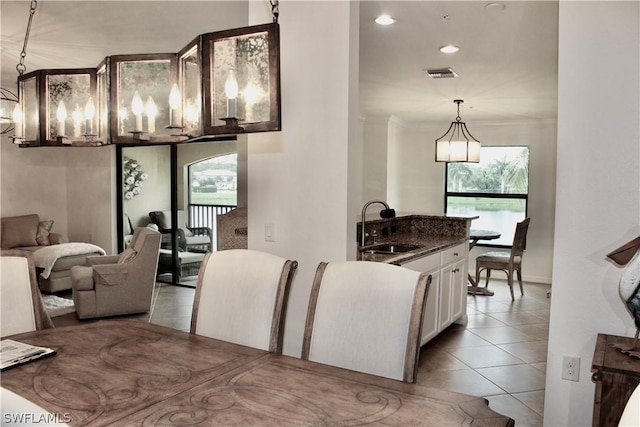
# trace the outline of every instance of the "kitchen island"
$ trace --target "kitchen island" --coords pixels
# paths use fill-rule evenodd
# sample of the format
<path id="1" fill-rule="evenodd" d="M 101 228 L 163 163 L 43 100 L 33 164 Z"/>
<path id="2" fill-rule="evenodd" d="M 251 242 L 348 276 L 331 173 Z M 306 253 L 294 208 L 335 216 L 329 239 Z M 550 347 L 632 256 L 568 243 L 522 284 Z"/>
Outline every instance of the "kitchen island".
<path id="1" fill-rule="evenodd" d="M 431 215 L 407 215 L 394 218 L 366 221 L 365 226 L 366 238 L 365 245 L 358 248 L 358 260 L 388 263 L 431 274 L 432 280 L 426 304 L 422 328 L 421 345 L 425 344 L 454 322 L 464 324 L 467 320 L 466 315 L 469 233 L 471 221 L 478 217 L 454 217 Z M 358 234 L 362 229 L 362 223 L 358 223 Z"/>

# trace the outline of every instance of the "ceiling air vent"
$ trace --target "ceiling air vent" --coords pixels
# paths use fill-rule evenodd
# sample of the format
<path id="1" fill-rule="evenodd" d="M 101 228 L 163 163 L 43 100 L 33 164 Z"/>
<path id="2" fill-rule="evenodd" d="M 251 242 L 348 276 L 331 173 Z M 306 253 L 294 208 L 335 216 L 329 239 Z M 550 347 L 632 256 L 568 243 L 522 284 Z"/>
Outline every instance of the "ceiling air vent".
<path id="1" fill-rule="evenodd" d="M 458 77 L 457 73 L 451 68 L 443 68 L 441 69 L 429 69 L 425 70 L 430 77 L 435 78 L 454 78 Z"/>

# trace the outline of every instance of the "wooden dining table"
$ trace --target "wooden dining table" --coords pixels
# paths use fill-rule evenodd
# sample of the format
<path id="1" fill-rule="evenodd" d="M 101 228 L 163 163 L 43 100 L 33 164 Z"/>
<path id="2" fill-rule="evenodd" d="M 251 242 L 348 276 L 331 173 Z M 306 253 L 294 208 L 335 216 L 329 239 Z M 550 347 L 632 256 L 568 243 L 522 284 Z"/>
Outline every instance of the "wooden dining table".
<path id="1" fill-rule="evenodd" d="M 2 386 L 73 425 L 84 426 L 178 426 L 193 425 L 216 426 L 369 425 L 400 426 L 513 426 L 513 420 L 491 410 L 484 398 L 436 389 L 346 370 L 225 342 L 135 320 L 116 319 L 13 335 L 11 339 L 57 350 L 56 355 L 7 370 L 2 373 Z M 3 417 L 11 408 L 2 407 Z"/>

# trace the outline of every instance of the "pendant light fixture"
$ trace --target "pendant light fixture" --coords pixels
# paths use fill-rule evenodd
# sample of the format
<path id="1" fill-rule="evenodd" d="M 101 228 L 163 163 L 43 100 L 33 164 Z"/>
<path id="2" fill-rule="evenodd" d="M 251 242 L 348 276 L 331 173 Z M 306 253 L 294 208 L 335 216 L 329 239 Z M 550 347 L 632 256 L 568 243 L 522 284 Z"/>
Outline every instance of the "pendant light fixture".
<path id="1" fill-rule="evenodd" d="M 435 158 L 436 162 L 463 162 L 478 163 L 480 160 L 480 142 L 471 135 L 466 126 L 465 122 L 461 121 L 460 112 L 460 104 L 465 101 L 457 99 L 453 101 L 457 106 L 457 116 L 445 134 L 436 140 L 436 151 Z"/>
<path id="2" fill-rule="evenodd" d="M 22 119 L 15 123 L 14 141 L 25 147 L 50 146 L 96 146 L 112 144 L 135 146 L 146 144 L 170 144 L 205 140 L 226 139 L 235 134 L 281 130 L 278 0 L 270 0 L 273 18 L 272 23 L 219 31 L 198 36 L 177 53 L 108 56 L 96 68 L 36 70 L 18 77 L 19 112 Z"/>

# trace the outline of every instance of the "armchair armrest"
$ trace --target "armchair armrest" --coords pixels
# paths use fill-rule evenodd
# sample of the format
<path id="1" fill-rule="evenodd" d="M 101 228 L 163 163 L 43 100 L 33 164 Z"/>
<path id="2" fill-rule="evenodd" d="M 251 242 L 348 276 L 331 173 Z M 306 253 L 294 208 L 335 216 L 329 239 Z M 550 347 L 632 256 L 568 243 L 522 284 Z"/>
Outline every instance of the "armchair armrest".
<path id="1" fill-rule="evenodd" d="M 87 263 L 90 266 L 106 264 L 116 264 L 118 260 L 119 256 L 120 255 L 108 255 L 102 256 L 99 255 L 95 256 L 90 256 L 86 257 Z"/>
<path id="2" fill-rule="evenodd" d="M 96 286 L 98 285 L 117 286 L 125 283 L 128 271 L 128 265 L 123 263 L 124 264 L 102 264 L 93 266 L 93 276 Z"/>
<path id="3" fill-rule="evenodd" d="M 212 231 L 210 228 L 206 227 L 187 227 L 193 234 L 198 235 L 205 235 L 211 237 L 212 237 Z"/>

